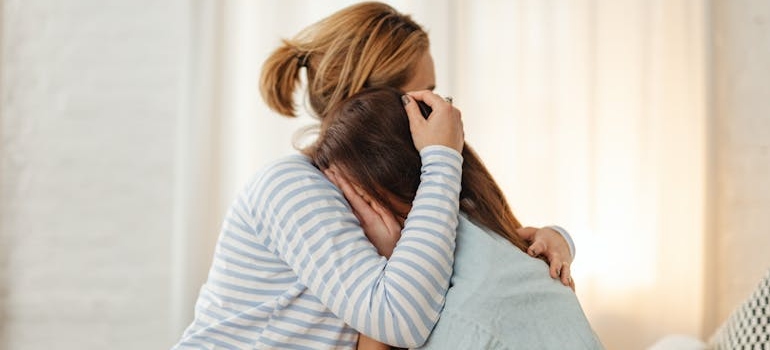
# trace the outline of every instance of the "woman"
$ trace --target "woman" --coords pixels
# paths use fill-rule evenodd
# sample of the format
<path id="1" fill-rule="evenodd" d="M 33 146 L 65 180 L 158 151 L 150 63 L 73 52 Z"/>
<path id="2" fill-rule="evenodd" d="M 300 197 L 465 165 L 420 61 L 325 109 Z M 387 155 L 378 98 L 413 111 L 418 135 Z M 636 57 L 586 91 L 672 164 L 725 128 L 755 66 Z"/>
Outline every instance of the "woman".
<path id="1" fill-rule="evenodd" d="M 347 7 L 304 29 L 291 40 L 284 40 L 284 44 L 269 56 L 263 67 L 260 83 L 262 97 L 270 108 L 287 117 L 295 117 L 294 94 L 299 87 L 301 71 L 306 73 L 307 89 L 307 98 L 313 113 L 321 118 L 336 104 L 366 87 L 394 87 L 404 91 L 433 90 L 436 86 L 434 65 L 429 50 L 429 40 L 426 32 L 408 16 L 400 13 L 389 5 L 377 2 L 364 2 Z M 544 256 L 550 263 L 550 275 L 555 278 L 559 277 L 566 286 L 572 283 L 569 265 L 574 257 L 574 245 L 568 233 L 558 226 L 550 226 L 542 229 L 524 228 L 518 232 L 533 243 L 530 249 L 531 254 Z M 357 208 L 352 208 L 372 212 L 370 207 Z"/>
<path id="2" fill-rule="evenodd" d="M 462 152 L 463 160 L 460 200 L 461 217 L 457 231 L 454 272 L 441 317 L 424 348 L 429 349 L 601 349 L 602 345 L 591 328 L 573 291 L 546 276 L 546 264 L 526 254 L 530 245 L 516 233 L 521 226 L 513 214 L 501 190 L 473 150 L 466 144 Z M 394 213 L 399 220 L 393 224 L 402 226 L 414 219 L 410 210 L 421 183 L 421 161 L 410 134 L 410 125 L 415 123 L 401 107 L 399 90 L 381 88 L 364 90 L 337 106 L 323 121 L 323 130 L 315 144 L 304 152 L 342 188 L 350 188 L 379 210 Z M 395 244 L 380 242 L 375 243 L 379 251 L 396 255 L 401 249 L 411 250 L 404 244 L 422 237 L 404 237 Z M 379 349 L 376 344 L 365 346 L 362 340 L 358 349 Z"/>
<path id="3" fill-rule="evenodd" d="M 225 218 L 208 279 L 196 302 L 195 318 L 175 348 L 353 348 L 360 332 L 396 346 L 413 347 L 424 343 L 435 324 L 443 304 L 452 269 L 455 231 L 458 220 L 462 139 L 461 113 L 435 94 L 423 91 L 411 94 L 410 105 L 415 99 L 427 101 L 435 110 L 426 122 L 418 112 L 408 114 L 421 121 L 413 127 L 415 146 L 420 152 L 422 170 L 426 173 L 409 215 L 415 216 L 400 234 L 422 238 L 401 244 L 412 249 L 393 254 L 390 261 L 380 256 L 366 237 L 374 241 L 393 239 L 394 231 L 384 224 L 391 214 L 371 215 L 373 208 L 354 199 L 351 208 L 345 197 L 354 197 L 356 192 L 340 191 L 304 156 L 297 155 L 276 160 L 256 175 L 241 191 Z M 436 84 L 426 33 L 409 18 L 380 3 L 363 3 L 346 8 L 315 24 L 276 50 L 265 62 L 261 83 L 262 96 L 271 108 L 284 115 L 294 115 L 293 93 L 299 86 L 299 73 L 306 72 L 308 84 L 308 99 L 315 114 L 322 118 L 336 104 L 367 86 L 395 86 L 407 91 L 429 89 Z M 563 237 L 549 228 L 529 231 L 538 251 L 550 260 L 554 277 L 559 272 L 567 284 L 571 248 Z"/>

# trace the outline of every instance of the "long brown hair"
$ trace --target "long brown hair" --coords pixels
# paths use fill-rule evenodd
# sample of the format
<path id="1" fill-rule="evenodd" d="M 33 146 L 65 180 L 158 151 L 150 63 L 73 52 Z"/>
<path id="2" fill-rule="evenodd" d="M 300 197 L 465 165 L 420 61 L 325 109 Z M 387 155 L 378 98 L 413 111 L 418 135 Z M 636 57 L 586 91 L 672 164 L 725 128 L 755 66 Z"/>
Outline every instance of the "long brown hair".
<path id="1" fill-rule="evenodd" d="M 388 5 L 376 2 L 364 2 L 347 7 L 308 27 L 291 39 L 287 40 L 267 58 L 263 66 L 260 81 L 260 90 L 263 98 L 270 108 L 285 116 L 296 117 L 296 107 L 294 103 L 294 92 L 299 85 L 301 68 L 306 68 L 309 103 L 317 116 L 324 116 L 333 106 L 364 88 L 385 86 L 400 87 L 407 83 L 421 57 L 429 51 L 429 41 L 426 32 L 408 16 L 400 13 Z"/>
<path id="2" fill-rule="evenodd" d="M 392 88 L 377 88 L 364 90 L 345 101 L 330 112 L 324 120 L 321 134 L 315 144 L 304 151 L 320 169 L 325 169 L 334 164 L 354 183 L 367 190 L 374 199 L 393 212 L 398 212 L 388 198 L 388 194 L 405 204 L 411 204 L 420 182 L 421 158 L 414 146 L 409 127 L 408 117 L 399 97 L 404 93 Z M 460 209 L 475 222 L 501 235 L 526 252 L 528 245 L 515 231 L 522 226 L 514 215 L 501 190 L 473 149 L 466 143 L 462 153 L 464 159 L 462 167 L 462 189 L 460 195 Z"/>

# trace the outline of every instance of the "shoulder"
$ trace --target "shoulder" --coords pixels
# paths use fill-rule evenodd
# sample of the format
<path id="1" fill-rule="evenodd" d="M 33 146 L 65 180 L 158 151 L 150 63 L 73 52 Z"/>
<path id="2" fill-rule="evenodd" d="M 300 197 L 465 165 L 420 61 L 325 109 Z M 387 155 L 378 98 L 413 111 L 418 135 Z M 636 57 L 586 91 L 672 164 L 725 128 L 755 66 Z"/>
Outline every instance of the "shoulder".
<path id="1" fill-rule="evenodd" d="M 266 183 L 273 183 L 276 181 L 281 181 L 287 178 L 308 178 L 319 179 L 323 178 L 323 173 L 305 156 L 298 154 L 282 157 L 267 164 L 255 174 L 254 174 L 249 182 L 250 187 L 257 186 Z"/>
<path id="2" fill-rule="evenodd" d="M 482 225 L 478 224 L 470 218 L 468 213 L 460 212 L 457 230 L 459 238 L 461 233 L 466 236 L 478 236 L 483 238 L 487 243 L 507 245 L 512 245 L 507 239 Z"/>
<path id="3" fill-rule="evenodd" d="M 287 198 L 300 198 L 320 193 L 324 198 L 332 197 L 337 193 L 336 188 L 312 162 L 305 156 L 297 154 L 283 157 L 267 164 L 251 178 L 243 192 L 248 196 L 250 202 L 257 207 L 261 203 L 272 203 L 276 204 Z"/>

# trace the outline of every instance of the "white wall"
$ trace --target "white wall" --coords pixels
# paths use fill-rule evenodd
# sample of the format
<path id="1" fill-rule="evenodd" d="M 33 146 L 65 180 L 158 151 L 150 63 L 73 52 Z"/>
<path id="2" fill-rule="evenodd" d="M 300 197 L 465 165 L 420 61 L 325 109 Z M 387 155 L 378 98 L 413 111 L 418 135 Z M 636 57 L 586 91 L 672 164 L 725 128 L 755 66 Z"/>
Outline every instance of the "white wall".
<path id="1" fill-rule="evenodd" d="M 110 1 L 6 0 L 2 2 L 2 78 L 0 108 L 1 211 L 0 236 L 0 349 L 155 349 L 167 347 L 173 342 L 170 329 L 170 242 L 176 117 L 183 91 L 185 4 L 175 1 Z"/>
<path id="2" fill-rule="evenodd" d="M 707 290 L 713 291 L 708 300 L 712 313 L 706 323 L 706 331 L 710 332 L 757 286 L 759 280 L 770 267 L 770 168 L 770 2 L 763 0 L 715 0 L 712 5 L 713 75 L 713 111 L 711 124 L 713 164 L 711 169 L 712 213 L 712 230 L 709 250 L 710 262 L 706 269 L 708 278 Z"/>

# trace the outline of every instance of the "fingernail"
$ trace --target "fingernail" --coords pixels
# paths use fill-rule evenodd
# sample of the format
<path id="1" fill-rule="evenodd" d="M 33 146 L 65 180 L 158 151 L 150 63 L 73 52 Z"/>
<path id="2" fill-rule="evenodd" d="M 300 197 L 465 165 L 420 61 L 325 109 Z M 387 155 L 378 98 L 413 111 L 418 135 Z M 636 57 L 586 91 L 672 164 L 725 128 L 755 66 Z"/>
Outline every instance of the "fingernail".
<path id="1" fill-rule="evenodd" d="M 401 98 L 404 105 L 408 105 L 411 100 L 411 99 L 408 95 L 404 94 L 406 95 L 402 95 Z"/>

